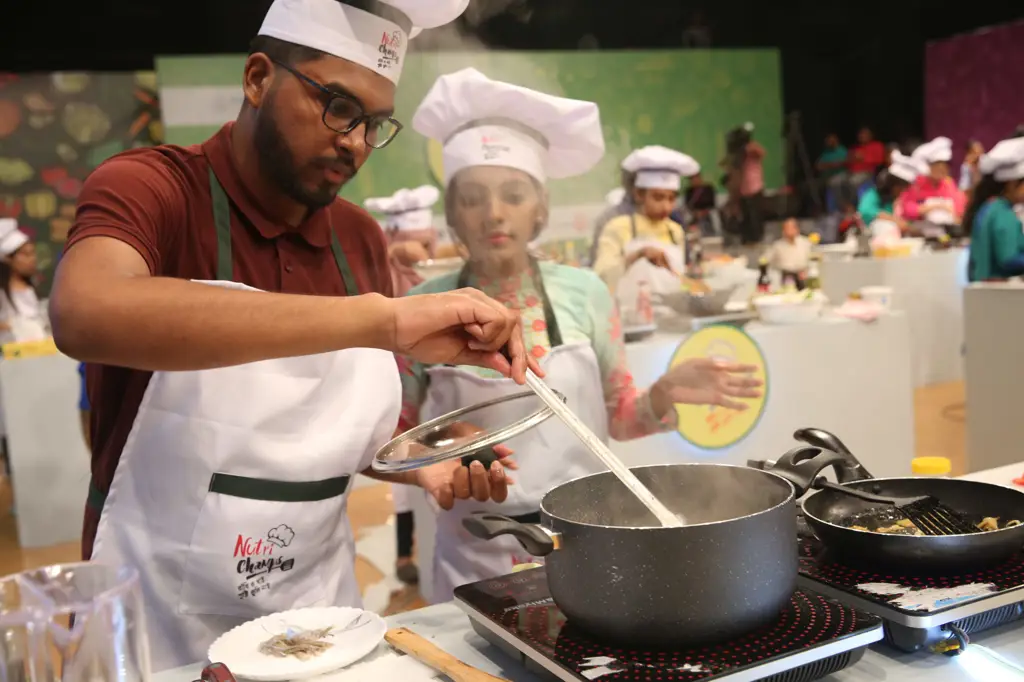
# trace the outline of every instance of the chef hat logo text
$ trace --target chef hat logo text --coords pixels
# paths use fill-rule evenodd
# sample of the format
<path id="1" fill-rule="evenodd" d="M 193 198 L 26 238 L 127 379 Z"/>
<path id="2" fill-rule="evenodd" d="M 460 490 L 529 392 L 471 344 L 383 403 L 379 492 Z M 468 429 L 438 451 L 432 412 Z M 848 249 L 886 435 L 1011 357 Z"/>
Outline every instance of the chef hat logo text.
<path id="1" fill-rule="evenodd" d="M 294 539 L 295 533 L 287 524 L 282 524 L 269 530 L 267 534 L 267 541 L 272 544 L 282 548 L 288 547 Z"/>

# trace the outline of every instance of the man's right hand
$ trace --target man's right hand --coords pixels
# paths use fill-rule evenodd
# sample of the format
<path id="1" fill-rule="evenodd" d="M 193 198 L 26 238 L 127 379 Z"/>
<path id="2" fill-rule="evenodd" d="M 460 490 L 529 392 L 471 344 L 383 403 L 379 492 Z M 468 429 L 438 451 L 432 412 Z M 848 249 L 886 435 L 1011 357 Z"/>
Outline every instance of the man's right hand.
<path id="1" fill-rule="evenodd" d="M 530 368 L 540 376 L 544 375 L 535 359 L 526 351 L 519 314 L 475 289 L 468 288 L 449 292 L 389 299 L 393 317 L 393 351 L 427 364 L 475 365 L 492 369 L 512 378 L 518 383 L 524 383 L 526 369 Z M 506 345 L 511 362 L 501 352 Z"/>

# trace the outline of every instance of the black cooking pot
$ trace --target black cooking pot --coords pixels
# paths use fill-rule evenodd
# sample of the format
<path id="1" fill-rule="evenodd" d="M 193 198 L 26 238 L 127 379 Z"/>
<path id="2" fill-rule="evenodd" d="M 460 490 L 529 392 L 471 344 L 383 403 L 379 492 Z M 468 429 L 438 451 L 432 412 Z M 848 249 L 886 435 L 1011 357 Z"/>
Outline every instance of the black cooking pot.
<path id="1" fill-rule="evenodd" d="M 493 513 L 477 513 L 462 522 L 470 533 L 485 540 L 512 534 L 533 556 L 545 556 L 547 581 L 552 597 L 572 625 L 598 638 L 624 645 L 659 648 L 726 640 L 772 622 L 788 602 L 795 588 L 798 565 L 795 488 L 787 479 L 772 473 L 744 467 L 713 464 L 676 464 L 632 468 L 632 472 L 673 512 L 685 516 L 685 527 L 664 528 L 610 471 L 563 483 L 547 493 L 541 501 L 542 525 L 525 525 Z"/>

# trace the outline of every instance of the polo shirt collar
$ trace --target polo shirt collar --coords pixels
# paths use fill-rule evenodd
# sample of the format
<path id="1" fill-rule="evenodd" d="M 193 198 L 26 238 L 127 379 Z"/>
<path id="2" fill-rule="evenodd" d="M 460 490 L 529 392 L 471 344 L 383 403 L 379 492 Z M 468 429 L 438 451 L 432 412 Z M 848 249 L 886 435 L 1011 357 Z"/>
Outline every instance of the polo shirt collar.
<path id="1" fill-rule="evenodd" d="M 274 239 L 286 233 L 296 233 L 311 246 L 323 248 L 330 244 L 330 227 L 327 210 L 319 209 L 313 213 L 296 229 L 270 216 L 244 184 L 234 164 L 231 152 L 231 133 L 234 123 L 229 121 L 217 133 L 202 144 L 202 148 L 217 178 L 228 196 L 236 207 L 262 236 L 267 239 Z"/>

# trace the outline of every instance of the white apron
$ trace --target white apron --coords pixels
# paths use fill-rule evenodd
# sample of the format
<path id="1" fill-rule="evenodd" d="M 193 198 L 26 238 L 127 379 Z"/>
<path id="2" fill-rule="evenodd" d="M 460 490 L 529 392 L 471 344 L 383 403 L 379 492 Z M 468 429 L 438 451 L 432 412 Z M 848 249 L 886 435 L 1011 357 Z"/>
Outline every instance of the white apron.
<path id="1" fill-rule="evenodd" d="M 489 511 L 538 523 L 541 498 L 553 487 L 575 478 L 604 470 L 604 466 L 557 417 L 553 417 L 506 443 L 514 452 L 519 469 L 508 472 L 514 480 L 505 503 L 458 501 L 452 511 L 437 511 L 433 573 L 434 579 L 431 601 L 438 603 L 450 601 L 457 586 L 510 573 L 517 564 L 543 561 L 531 556 L 510 536 L 487 541 L 473 537 L 462 527 L 462 520 L 474 511 Z M 608 441 L 607 411 L 597 357 L 589 341 L 561 345 L 561 334 L 542 283 L 538 282 L 544 305 L 552 351 L 540 361 L 546 375 L 545 382 L 566 397 L 568 406 L 601 440 Z M 527 390 L 508 379 L 484 378 L 464 368 L 437 365 L 428 369 L 429 383 L 421 413 L 424 422 L 475 403 Z M 474 421 L 480 427 L 501 427 L 536 409 L 540 403 L 534 400 L 523 400 L 495 407 Z"/>
<path id="2" fill-rule="evenodd" d="M 393 354 L 381 350 L 354 349 L 311 356 L 265 361 L 207 371 L 155 372 L 150 381 L 104 502 L 91 559 L 105 563 L 133 565 L 140 571 L 154 673 L 205 659 L 208 646 L 221 634 L 246 620 L 284 610 L 309 606 L 360 606 L 361 600 L 354 574 L 354 543 L 346 513 L 351 477 L 368 467 L 376 450 L 392 436 L 400 409 L 400 382 Z M 210 173 L 219 231 L 225 229 L 219 216 L 230 215 L 226 197 Z M 354 281 L 339 245 L 333 248 L 349 292 L 355 292 Z M 217 276 L 230 277 L 230 259 L 220 259 Z M 224 281 L 210 284 L 248 289 L 245 285 Z M 92 489 L 90 504 L 102 494 Z"/>
<path id="3" fill-rule="evenodd" d="M 624 249 L 624 256 L 628 256 L 648 246 L 653 246 L 662 250 L 675 273 L 653 264 L 644 258 L 640 258 L 629 267 L 620 279 L 616 288 L 616 297 L 624 317 L 632 320 L 637 306 L 637 300 L 642 282 L 648 282 L 652 294 L 670 294 L 680 291 L 682 284 L 679 276 L 685 273 L 686 264 L 685 260 L 684 245 L 676 242 L 670 231 L 671 243 L 649 237 L 637 238 L 635 215 L 631 216 L 633 237 Z M 668 309 L 663 309 L 658 312 L 664 312 Z"/>

